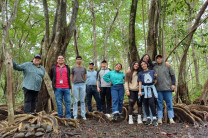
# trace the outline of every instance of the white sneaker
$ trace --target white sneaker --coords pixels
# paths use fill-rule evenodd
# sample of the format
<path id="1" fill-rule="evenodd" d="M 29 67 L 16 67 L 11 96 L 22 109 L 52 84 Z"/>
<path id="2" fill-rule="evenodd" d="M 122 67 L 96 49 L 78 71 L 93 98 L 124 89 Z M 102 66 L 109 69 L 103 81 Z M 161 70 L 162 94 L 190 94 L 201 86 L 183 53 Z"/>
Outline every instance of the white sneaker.
<path id="1" fill-rule="evenodd" d="M 168 119 L 170 120 L 170 124 L 175 124 L 174 120 L 172 118 Z"/>
<path id="2" fill-rule="evenodd" d="M 138 124 L 142 124 L 141 115 L 138 115 L 137 122 Z"/>
<path id="3" fill-rule="evenodd" d="M 84 120 L 87 120 L 86 117 L 81 118 Z"/>
<path id="4" fill-rule="evenodd" d="M 109 114 L 104 114 L 109 118 L 112 116 Z"/>
<path id="5" fill-rule="evenodd" d="M 158 124 L 162 124 L 162 118 L 158 118 L 158 122 L 157 120 Z"/>
<path id="6" fill-rule="evenodd" d="M 143 118 L 143 120 L 141 121 L 146 122 L 147 120 L 147 118 Z"/>
<path id="7" fill-rule="evenodd" d="M 129 124 L 135 124 L 133 123 L 133 119 L 132 115 L 129 115 Z"/>

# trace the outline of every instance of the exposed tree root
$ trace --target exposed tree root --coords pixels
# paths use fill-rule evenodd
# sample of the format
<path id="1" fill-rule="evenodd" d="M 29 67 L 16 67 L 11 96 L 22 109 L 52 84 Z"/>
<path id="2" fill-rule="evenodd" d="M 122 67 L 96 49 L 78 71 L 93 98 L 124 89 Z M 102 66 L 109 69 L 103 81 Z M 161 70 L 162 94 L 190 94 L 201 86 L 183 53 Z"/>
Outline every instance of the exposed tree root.
<path id="1" fill-rule="evenodd" d="M 28 114 L 23 114 L 15 115 L 15 125 L 11 126 L 8 125 L 8 120 L 0 122 L 0 136 L 4 137 L 9 135 L 13 133 L 18 131 L 22 131 L 25 127 L 26 124 L 46 125 L 48 125 L 52 126 L 54 134 L 55 133 L 59 133 L 59 125 L 63 125 L 68 126 L 78 127 L 78 123 L 76 120 L 72 119 L 64 118 L 60 118 L 57 116 L 55 115 L 58 113 L 47 114 L 43 111 L 41 112 L 39 112 L 36 116 Z M 24 124 L 22 123 L 23 121 L 24 123 Z"/>
<path id="2" fill-rule="evenodd" d="M 197 105 L 191 104 L 192 105 L 179 104 L 175 104 L 174 107 L 174 111 L 176 120 L 178 120 L 180 122 L 185 122 L 190 123 L 195 125 L 199 125 L 204 123 L 204 121 L 207 121 L 208 107 L 206 106 L 201 105 Z"/>
<path id="3" fill-rule="evenodd" d="M 112 120 L 112 119 L 107 117 L 104 113 L 96 111 L 92 112 L 87 112 L 86 115 L 88 118 L 94 118 L 98 119 L 99 123 L 100 122 L 104 121 L 102 122 L 108 122 Z"/>

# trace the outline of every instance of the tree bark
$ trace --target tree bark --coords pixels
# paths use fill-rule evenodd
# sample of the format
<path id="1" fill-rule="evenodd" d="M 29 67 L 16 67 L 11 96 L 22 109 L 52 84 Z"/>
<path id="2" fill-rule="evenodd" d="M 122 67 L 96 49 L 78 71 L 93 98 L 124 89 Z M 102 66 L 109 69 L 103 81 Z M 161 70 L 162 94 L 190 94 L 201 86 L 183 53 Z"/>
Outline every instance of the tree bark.
<path id="1" fill-rule="evenodd" d="M 9 31 L 12 24 L 15 18 L 17 11 L 17 7 L 19 0 L 15 0 L 13 10 L 9 19 L 8 20 L 7 11 L 7 4 L 6 0 L 3 4 L 4 5 L 2 11 L 2 30 L 3 28 L 2 37 L 2 55 L 3 63 L 5 63 L 6 69 L 6 98 L 8 109 L 8 121 L 9 125 L 15 124 L 14 123 L 14 89 L 13 82 L 14 84 L 13 77 L 13 68 L 12 59 L 11 59 L 7 49 L 7 39 L 9 36 Z M 7 20 L 8 22 L 5 21 Z"/>
<path id="2" fill-rule="evenodd" d="M 73 0 L 72 3 L 72 7 L 73 7 L 69 25 L 67 25 L 66 19 L 67 15 L 66 17 L 67 0 L 57 0 L 57 6 L 54 20 L 52 30 L 51 36 L 49 42 L 45 41 L 45 50 L 46 55 L 44 55 L 44 65 L 46 72 L 50 72 L 51 67 L 55 64 L 56 64 L 57 56 L 61 54 L 62 55 L 64 56 L 68 45 L 74 33 L 76 27 L 76 23 L 79 5 L 79 0 Z M 48 101 L 49 97 L 49 93 L 53 93 L 53 91 L 48 92 L 47 88 L 44 82 L 38 96 L 38 101 L 36 110 L 38 111 L 45 110 L 47 111 Z M 47 27 L 46 26 L 46 33 L 50 31 L 47 30 L 49 28 Z M 46 25 L 48 25 L 47 21 L 49 20 L 45 19 Z M 45 18 L 48 18 L 46 12 L 45 14 Z M 44 36 L 47 37 L 51 35 L 49 34 L 48 36 L 48 34 Z M 47 12 L 47 10 L 46 9 L 43 11 Z M 47 6 L 44 6 L 45 9 Z M 54 104 L 54 101 L 51 102 Z M 56 105 L 52 105 L 53 107 Z"/>
<path id="3" fill-rule="evenodd" d="M 193 35 L 196 30 L 197 29 L 193 29 L 196 28 L 199 24 L 199 20 L 200 22 L 201 17 L 206 9 L 208 4 L 208 0 L 203 4 L 203 5 L 197 16 L 196 16 L 194 25 L 190 29 L 195 31 L 192 31 L 186 40 L 186 46 L 183 53 L 180 63 L 179 70 L 178 78 L 177 93 L 178 93 L 177 95 L 178 97 L 176 99 L 178 102 L 179 98 L 181 99 L 183 103 L 189 104 L 190 102 L 189 93 L 186 81 L 187 78 L 186 69 L 187 54 L 193 37 Z"/>
<path id="4" fill-rule="evenodd" d="M 148 17 L 149 18 L 149 22 L 148 24 L 149 28 L 148 32 L 147 45 L 147 54 L 149 54 L 152 60 L 153 59 L 154 59 L 157 54 L 157 40 L 156 40 L 158 28 L 157 29 L 158 22 L 158 18 L 156 10 L 157 3 L 156 0 L 152 0 L 151 3 L 151 4 Z"/>
<path id="5" fill-rule="evenodd" d="M 94 59 L 95 69 L 96 71 L 98 67 L 97 64 L 97 43 L 96 28 L 96 21 L 94 7 L 94 0 L 92 0 L 92 6 L 90 6 L 91 11 L 93 19 L 93 38 L 94 52 Z"/>
<path id="6" fill-rule="evenodd" d="M 140 59 L 137 48 L 136 44 L 135 35 L 135 26 L 136 16 L 137 8 L 138 0 L 132 0 L 130 15 L 129 24 L 129 41 L 128 56 L 128 62 L 131 67 L 131 64 L 135 61 L 139 61 Z"/>
<path id="7" fill-rule="evenodd" d="M 143 23 L 143 31 L 144 35 L 145 49 L 145 54 L 147 51 L 147 46 L 146 42 L 147 44 L 146 40 L 146 36 L 145 25 L 144 12 L 144 0 L 142 0 L 142 17 L 143 21 L 142 19 Z"/>
<path id="8" fill-rule="evenodd" d="M 194 104 L 207 105 L 208 103 L 208 80 L 206 80 L 206 82 L 204 84 L 201 95 L 200 96 L 200 97 L 195 99 Z"/>
<path id="9" fill-rule="evenodd" d="M 112 21 L 111 22 L 109 27 L 105 34 L 104 45 L 104 59 L 107 59 L 107 44 L 108 38 L 112 29 L 114 23 L 119 13 L 119 10 L 122 4 L 123 0 L 121 0 L 121 1 L 118 8 L 116 8 L 116 13 Z"/>
<path id="10" fill-rule="evenodd" d="M 192 44 L 192 55 L 194 63 L 195 74 L 196 82 L 196 87 L 199 87 L 200 89 L 200 84 L 199 75 L 199 71 L 197 59 L 196 55 L 195 48 L 194 44 Z"/>
<path id="11" fill-rule="evenodd" d="M 76 29 L 74 31 L 74 44 L 76 55 L 77 56 L 79 56 L 78 41 L 78 27 L 76 25 Z"/>

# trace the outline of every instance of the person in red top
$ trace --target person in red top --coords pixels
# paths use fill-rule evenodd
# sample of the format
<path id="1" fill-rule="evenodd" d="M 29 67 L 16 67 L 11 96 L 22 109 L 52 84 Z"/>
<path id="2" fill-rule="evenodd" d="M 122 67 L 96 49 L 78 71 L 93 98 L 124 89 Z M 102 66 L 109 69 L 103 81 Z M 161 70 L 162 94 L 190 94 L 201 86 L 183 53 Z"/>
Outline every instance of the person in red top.
<path id="1" fill-rule="evenodd" d="M 51 70 L 50 75 L 50 77 L 52 81 L 52 85 L 55 92 L 55 96 L 57 105 L 58 112 L 58 116 L 62 118 L 63 116 L 64 118 L 63 111 L 63 105 L 62 107 L 63 102 L 63 98 L 64 98 L 65 104 L 65 117 L 67 118 L 71 118 L 71 90 L 70 92 L 71 87 L 70 74 L 70 69 L 68 65 L 65 65 L 65 60 L 63 56 L 61 55 L 59 55 L 57 61 L 57 65 L 54 65 Z"/>

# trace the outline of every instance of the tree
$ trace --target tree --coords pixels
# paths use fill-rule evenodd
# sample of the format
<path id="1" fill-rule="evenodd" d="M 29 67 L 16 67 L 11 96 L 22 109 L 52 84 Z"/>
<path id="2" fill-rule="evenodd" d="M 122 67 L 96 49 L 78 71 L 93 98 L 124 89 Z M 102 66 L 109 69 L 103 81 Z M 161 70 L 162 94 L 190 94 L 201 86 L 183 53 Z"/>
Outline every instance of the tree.
<path id="1" fill-rule="evenodd" d="M 55 17 L 52 28 L 52 32 L 50 35 L 49 22 L 49 18 L 47 1 L 43 0 L 44 9 L 45 21 L 45 29 L 44 44 L 45 44 L 43 56 L 43 64 L 46 70 L 46 74 L 44 81 L 44 85 L 42 85 L 42 87 L 38 97 L 37 110 L 38 111 L 47 110 L 51 108 L 50 106 L 49 108 L 47 103 L 50 103 L 50 100 L 49 95 L 53 97 L 54 97 L 54 94 L 50 84 L 47 85 L 46 81 L 45 80 L 50 80 L 48 74 L 51 68 L 56 62 L 57 56 L 60 55 L 65 55 L 66 50 L 71 38 L 73 35 L 76 28 L 76 23 L 79 6 L 79 0 L 76 0 L 72 1 L 73 8 L 72 10 L 72 14 L 70 18 L 70 22 L 71 23 L 67 24 L 67 18 L 66 14 L 67 2 L 66 0 L 58 0 L 57 2 L 57 6 L 56 10 Z M 52 99 L 53 106 L 56 106 L 55 101 L 56 100 Z"/>
<path id="2" fill-rule="evenodd" d="M 135 35 L 135 25 L 136 15 L 138 0 L 132 0 L 130 15 L 129 24 L 129 43 L 128 58 L 129 65 L 131 66 L 131 64 L 135 61 L 139 61 L 140 59 L 137 48 L 136 44 Z"/>
<path id="3" fill-rule="evenodd" d="M 187 79 L 186 68 L 187 55 L 193 36 L 193 35 L 197 28 L 195 28 L 199 25 L 201 17 L 205 11 L 208 5 L 208 0 L 203 4 L 203 5 L 196 17 L 195 20 L 195 21 L 192 27 L 191 26 L 191 30 L 193 30 L 188 37 L 185 42 L 186 45 L 180 62 L 179 69 L 178 79 L 177 90 L 177 94 L 176 94 L 177 96 L 176 101 L 179 101 L 180 98 L 182 102 L 188 104 L 190 103 L 190 100 L 188 88 L 186 80 Z"/>
<path id="4" fill-rule="evenodd" d="M 156 41 L 158 30 L 158 19 L 159 15 L 158 17 L 159 12 L 157 10 L 159 9 L 155 6 L 159 5 L 157 4 L 157 0 L 152 0 L 151 3 L 151 4 L 148 17 L 149 18 L 148 29 L 149 29 L 148 31 L 147 46 L 147 54 L 149 54 L 152 60 L 153 59 L 154 59 L 157 53 L 157 39 Z"/>
<path id="5" fill-rule="evenodd" d="M 6 0 L 3 4 L 2 15 L 2 27 L 3 31 L 2 36 L 2 52 L 2 65 L 4 64 L 5 64 L 6 68 L 6 73 L 7 77 L 6 82 L 7 85 L 6 90 L 6 95 L 8 110 L 8 122 L 10 125 L 14 124 L 14 97 L 13 82 L 14 84 L 13 75 L 13 67 L 12 60 L 10 57 L 10 55 L 7 49 L 7 39 L 9 35 L 9 31 L 14 20 L 16 15 L 17 9 L 17 7 L 19 0 L 15 0 L 13 10 L 10 16 L 10 19 L 8 16 L 8 7 L 7 2 Z M 0 70 L 1 70 L 3 68 L 3 65 Z M 8 20 L 7 22 L 5 21 Z"/>

